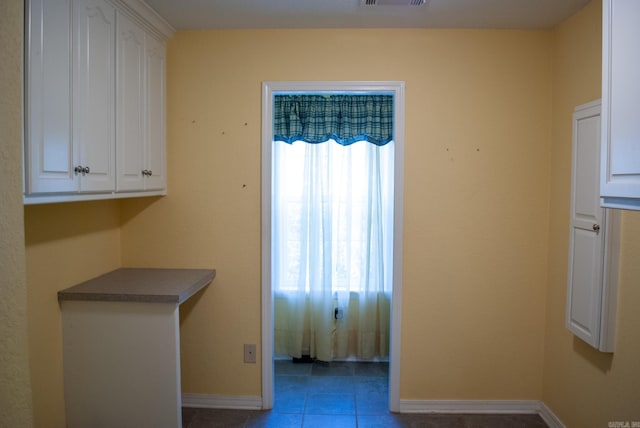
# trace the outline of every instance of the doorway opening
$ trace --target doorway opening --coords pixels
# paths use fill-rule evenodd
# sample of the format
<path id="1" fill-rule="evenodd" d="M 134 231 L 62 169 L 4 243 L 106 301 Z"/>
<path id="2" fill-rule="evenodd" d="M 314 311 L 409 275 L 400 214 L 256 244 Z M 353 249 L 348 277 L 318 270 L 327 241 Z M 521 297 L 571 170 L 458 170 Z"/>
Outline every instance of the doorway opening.
<path id="1" fill-rule="evenodd" d="M 389 281 L 392 285 L 389 321 L 390 326 L 389 355 L 389 410 L 399 412 L 399 373 L 401 288 L 402 270 L 402 205 L 403 183 L 404 97 L 404 82 L 264 82 L 263 90 L 262 168 L 262 372 L 262 408 L 269 409 L 273 408 L 274 374 L 274 280 L 274 261 L 278 261 L 276 244 L 278 240 L 274 235 L 274 166 L 274 98 L 279 95 L 314 94 L 326 97 L 336 95 L 389 95 L 392 101 L 393 121 L 393 146 L 391 163 L 393 172 L 392 207 L 393 219 L 390 227 L 393 237 L 389 250 L 392 262 L 392 267 Z M 337 319 L 343 309 L 339 307 L 333 308 Z"/>

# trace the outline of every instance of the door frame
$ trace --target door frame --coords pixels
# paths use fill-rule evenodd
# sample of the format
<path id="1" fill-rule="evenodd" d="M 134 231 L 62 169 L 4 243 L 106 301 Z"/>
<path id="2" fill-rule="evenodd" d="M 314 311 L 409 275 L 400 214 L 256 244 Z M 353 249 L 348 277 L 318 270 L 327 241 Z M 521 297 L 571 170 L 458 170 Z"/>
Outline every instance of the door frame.
<path id="1" fill-rule="evenodd" d="M 394 99 L 394 211 L 393 270 L 392 298 L 390 324 L 389 389 L 389 411 L 400 412 L 399 382 L 400 378 L 400 355 L 402 291 L 403 206 L 404 172 L 404 81 L 362 81 L 266 82 L 262 83 L 262 170 L 261 259 L 261 335 L 262 409 L 273 409 L 274 365 L 273 361 L 274 341 L 274 310 L 271 263 L 272 247 L 271 227 L 272 213 L 272 147 L 273 125 L 273 98 L 275 94 L 292 93 L 383 93 L 392 94 Z"/>

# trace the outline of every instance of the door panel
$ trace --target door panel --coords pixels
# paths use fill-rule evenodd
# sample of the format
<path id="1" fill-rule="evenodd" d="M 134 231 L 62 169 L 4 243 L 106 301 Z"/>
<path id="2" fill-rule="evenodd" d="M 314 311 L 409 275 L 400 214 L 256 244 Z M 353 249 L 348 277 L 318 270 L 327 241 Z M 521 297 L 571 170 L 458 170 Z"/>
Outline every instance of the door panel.
<path id="1" fill-rule="evenodd" d="M 117 154 L 118 158 L 117 167 L 118 171 L 117 184 L 117 191 L 144 190 L 144 177 L 142 172 L 145 168 L 144 161 L 145 128 L 144 102 L 145 68 L 145 36 L 144 31 L 123 14 L 118 14 L 118 35 L 117 39 L 118 47 L 117 96 Z"/>
<path id="2" fill-rule="evenodd" d="M 166 60 L 164 43 L 150 36 L 147 39 L 147 99 L 146 103 L 147 111 L 147 129 L 146 166 L 150 173 L 146 180 L 146 190 L 166 188 L 165 161 L 165 108 L 165 76 Z"/>
<path id="3" fill-rule="evenodd" d="M 589 116 L 579 120 L 577 124 L 577 142 L 574 155 L 575 159 L 574 181 L 575 185 L 575 207 L 573 211 L 575 226 L 590 230 L 594 224 L 600 224 L 603 211 L 599 203 L 599 175 L 598 171 L 600 143 L 600 116 Z"/>
<path id="4" fill-rule="evenodd" d="M 71 87 L 71 28 L 70 10 L 71 5 L 69 0 L 33 0 L 28 3 L 27 51 L 26 72 L 26 126 L 25 130 L 27 179 L 26 193 L 74 192 L 78 187 L 78 178 L 74 173 L 74 157 L 71 127 L 72 120 Z"/>
<path id="5" fill-rule="evenodd" d="M 566 322 L 567 328 L 583 340 L 597 348 L 600 337 L 600 328 L 603 273 L 603 245 L 605 212 L 599 205 L 599 160 L 600 138 L 600 103 L 574 112 L 573 129 L 572 194 L 571 205 L 569 271 L 567 301 Z"/>
<path id="6" fill-rule="evenodd" d="M 573 227 L 573 263 L 571 267 L 571 283 L 569 299 L 571 303 L 569 321 L 572 327 L 576 329 L 575 333 L 586 341 L 592 340 L 597 341 L 600 310 L 598 289 L 601 278 L 601 268 L 599 258 L 601 251 L 600 239 L 592 232 Z"/>
<path id="7" fill-rule="evenodd" d="M 613 352 L 615 344 L 615 328 L 617 301 L 617 271 L 619 252 L 620 216 L 619 210 L 608 210 L 601 207 L 599 194 L 600 146 L 601 131 L 600 124 L 600 100 L 577 107 L 573 114 L 572 169 L 572 180 L 568 275 L 566 318 L 566 327 L 578 337 L 602 352 Z"/>
<path id="8" fill-rule="evenodd" d="M 115 51 L 115 8 L 109 3 L 103 0 L 80 0 L 77 5 L 77 22 L 79 26 L 77 63 L 78 75 L 76 91 L 77 97 L 77 113 L 74 125 L 76 132 L 79 152 L 77 157 L 80 166 L 89 168 L 90 172 L 82 176 L 81 191 L 115 191 L 115 95 L 114 91 L 115 75 L 114 61 Z"/>

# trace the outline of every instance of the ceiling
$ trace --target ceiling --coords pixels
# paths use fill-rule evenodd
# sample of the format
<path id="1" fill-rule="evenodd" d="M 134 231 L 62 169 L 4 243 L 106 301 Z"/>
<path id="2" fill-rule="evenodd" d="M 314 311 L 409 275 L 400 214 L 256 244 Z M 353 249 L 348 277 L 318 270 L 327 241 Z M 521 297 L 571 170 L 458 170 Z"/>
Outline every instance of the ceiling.
<path id="1" fill-rule="evenodd" d="M 586 5 L 591 0 L 428 0 L 423 6 L 360 6 L 360 0 L 144 0 L 177 30 L 192 29 L 267 28 L 465 28 L 528 29 L 553 27 Z"/>

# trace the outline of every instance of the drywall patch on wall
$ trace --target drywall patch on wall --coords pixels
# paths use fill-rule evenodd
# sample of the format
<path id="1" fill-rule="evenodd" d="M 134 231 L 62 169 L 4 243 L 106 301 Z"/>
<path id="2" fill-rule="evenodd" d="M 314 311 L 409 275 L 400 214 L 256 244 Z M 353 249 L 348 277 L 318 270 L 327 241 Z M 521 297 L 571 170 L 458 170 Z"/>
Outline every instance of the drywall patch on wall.
<path id="1" fill-rule="evenodd" d="M 27 427 L 33 425 L 27 338 L 27 309 L 22 199 L 21 116 L 21 93 L 23 0 L 3 0 L 0 4 L 0 92 L 0 166 L 0 241 L 0 343 L 0 423 L 4 426 Z"/>

